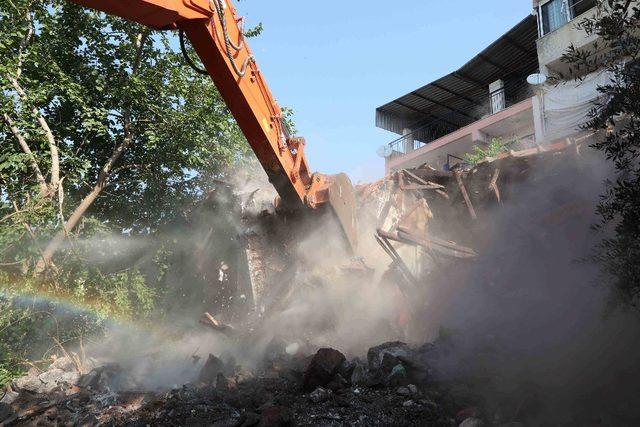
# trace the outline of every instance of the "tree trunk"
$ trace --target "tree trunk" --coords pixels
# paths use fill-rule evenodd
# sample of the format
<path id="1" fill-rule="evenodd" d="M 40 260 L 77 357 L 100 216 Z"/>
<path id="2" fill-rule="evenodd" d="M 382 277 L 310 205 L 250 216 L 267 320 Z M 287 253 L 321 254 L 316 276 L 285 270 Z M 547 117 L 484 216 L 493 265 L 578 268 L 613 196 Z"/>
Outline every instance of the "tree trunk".
<path id="1" fill-rule="evenodd" d="M 52 258 L 66 238 L 67 234 L 76 227 L 86 212 L 107 185 L 109 176 L 112 170 L 114 165 L 131 143 L 133 139 L 131 134 L 130 125 L 130 117 L 128 113 L 125 113 L 125 123 L 124 127 L 125 137 L 122 143 L 117 146 L 108 160 L 101 169 L 97 183 L 90 192 L 83 199 L 73 212 L 64 225 L 62 230 L 56 234 L 43 251 L 42 258 L 38 263 L 36 267 L 36 273 L 42 273 L 51 262 Z"/>
<path id="2" fill-rule="evenodd" d="M 36 274 L 42 273 L 51 262 L 53 257 L 64 241 L 68 233 L 72 231 L 78 224 L 86 212 L 107 185 L 109 177 L 115 164 L 128 147 L 133 141 L 131 125 L 131 114 L 130 110 L 125 110 L 123 114 L 123 125 L 124 139 L 114 150 L 109 158 L 102 167 L 96 184 L 75 209 L 64 225 L 64 229 L 57 233 L 44 249 L 42 258 L 36 266 Z M 132 68 L 131 77 L 137 73 L 142 57 L 142 49 L 149 33 L 146 31 L 137 35 L 136 42 L 136 53 Z"/>

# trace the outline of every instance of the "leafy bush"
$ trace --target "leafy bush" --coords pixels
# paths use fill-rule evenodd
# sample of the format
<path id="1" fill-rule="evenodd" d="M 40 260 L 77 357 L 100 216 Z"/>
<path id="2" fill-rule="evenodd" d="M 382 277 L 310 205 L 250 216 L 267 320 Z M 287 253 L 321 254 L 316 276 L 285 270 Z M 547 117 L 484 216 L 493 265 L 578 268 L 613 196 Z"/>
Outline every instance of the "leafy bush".
<path id="1" fill-rule="evenodd" d="M 474 145 L 472 153 L 468 153 L 463 156 L 465 162 L 472 166 L 475 166 L 487 158 L 490 158 L 498 156 L 501 153 L 505 152 L 509 150 L 508 145 L 504 143 L 501 138 L 493 138 L 491 142 L 484 148 L 478 145 Z"/>

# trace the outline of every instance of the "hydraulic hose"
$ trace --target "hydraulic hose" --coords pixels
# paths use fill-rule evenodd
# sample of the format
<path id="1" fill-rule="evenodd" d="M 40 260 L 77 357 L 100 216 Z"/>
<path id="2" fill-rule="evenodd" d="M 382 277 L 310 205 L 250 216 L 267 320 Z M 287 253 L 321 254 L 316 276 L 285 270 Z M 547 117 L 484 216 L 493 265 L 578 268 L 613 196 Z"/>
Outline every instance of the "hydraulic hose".
<path id="1" fill-rule="evenodd" d="M 186 47 L 184 37 L 184 31 L 181 29 L 179 29 L 179 39 L 181 51 L 184 59 L 187 64 L 197 73 L 203 75 L 209 75 L 208 71 L 204 69 L 198 67 L 192 60 L 189 56 Z"/>
<path id="2" fill-rule="evenodd" d="M 239 52 L 244 46 L 244 40 L 241 41 L 240 45 L 235 45 L 230 39 L 226 22 L 226 18 L 224 10 L 224 7 L 221 2 L 223 0 L 210 0 L 210 4 L 214 5 L 219 20 L 222 27 L 226 50 L 226 54 L 235 72 L 239 77 L 243 77 L 246 73 L 249 62 L 254 58 L 250 55 L 246 58 L 241 68 L 238 67 L 231 53 L 232 48 Z M 245 36 L 240 32 L 242 39 Z"/>

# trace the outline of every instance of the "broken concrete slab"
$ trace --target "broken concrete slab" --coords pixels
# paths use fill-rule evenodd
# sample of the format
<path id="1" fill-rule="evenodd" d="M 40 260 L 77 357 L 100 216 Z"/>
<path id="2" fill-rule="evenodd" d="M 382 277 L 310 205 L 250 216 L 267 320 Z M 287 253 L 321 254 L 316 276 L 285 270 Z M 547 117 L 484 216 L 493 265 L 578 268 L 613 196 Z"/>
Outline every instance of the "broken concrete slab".
<path id="1" fill-rule="evenodd" d="M 322 348 L 315 354 L 309 363 L 304 373 L 303 380 L 303 386 L 304 390 L 311 391 L 321 386 L 326 386 L 335 377 L 346 358 L 342 353 L 337 350 L 329 348 Z"/>

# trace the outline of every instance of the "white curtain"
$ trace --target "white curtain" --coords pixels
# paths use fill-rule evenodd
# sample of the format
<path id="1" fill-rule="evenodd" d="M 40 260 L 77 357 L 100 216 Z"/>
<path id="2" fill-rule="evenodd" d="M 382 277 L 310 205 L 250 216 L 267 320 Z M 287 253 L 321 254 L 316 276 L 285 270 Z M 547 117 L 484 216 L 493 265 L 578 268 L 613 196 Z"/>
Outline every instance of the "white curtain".
<path id="1" fill-rule="evenodd" d="M 543 94 L 545 126 L 545 140 L 549 142 L 579 132 L 580 126 L 588 121 L 588 114 L 595 105 L 602 100 L 602 95 L 597 91 L 597 87 L 608 84 L 612 77 L 610 73 L 602 71 L 587 75 L 582 82 L 571 81 L 556 85 L 546 85 Z"/>
<path id="2" fill-rule="evenodd" d="M 543 18 L 546 20 L 547 28 L 545 28 L 545 32 L 550 32 L 560 27 L 569 21 L 568 12 L 566 5 L 565 0 L 553 0 L 543 6 Z"/>

